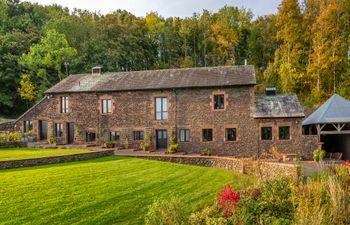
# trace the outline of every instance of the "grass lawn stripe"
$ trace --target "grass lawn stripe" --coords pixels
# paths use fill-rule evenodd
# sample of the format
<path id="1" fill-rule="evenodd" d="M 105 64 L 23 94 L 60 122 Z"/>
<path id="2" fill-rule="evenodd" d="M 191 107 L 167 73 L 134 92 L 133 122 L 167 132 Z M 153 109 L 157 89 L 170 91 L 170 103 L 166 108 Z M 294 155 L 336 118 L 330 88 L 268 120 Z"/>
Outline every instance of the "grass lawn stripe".
<path id="1" fill-rule="evenodd" d="M 0 224 L 142 224 L 149 205 L 157 198 L 169 198 L 175 195 L 183 199 L 187 206 L 184 210 L 189 211 L 197 210 L 215 201 L 217 191 L 229 182 L 236 189 L 244 188 L 252 183 L 252 178 L 241 174 L 236 174 L 220 169 L 192 166 L 132 158 L 118 157 L 108 157 L 85 161 L 26 168 L 0 171 Z"/>
<path id="2" fill-rule="evenodd" d="M 31 148 L 21 149 L 16 148 L 12 149 L 0 149 L 0 161 L 13 160 L 21 159 L 36 158 L 51 156 L 58 156 L 83 153 L 90 152 L 92 152 L 90 150 L 78 149 L 39 149 Z"/>

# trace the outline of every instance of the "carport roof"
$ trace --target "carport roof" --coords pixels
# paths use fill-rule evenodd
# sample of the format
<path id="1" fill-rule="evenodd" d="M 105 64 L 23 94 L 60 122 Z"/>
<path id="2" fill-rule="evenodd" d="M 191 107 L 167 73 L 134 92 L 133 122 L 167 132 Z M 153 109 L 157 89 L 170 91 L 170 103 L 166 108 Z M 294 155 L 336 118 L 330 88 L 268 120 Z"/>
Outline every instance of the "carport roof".
<path id="1" fill-rule="evenodd" d="M 327 100 L 324 104 L 309 116 L 303 121 L 303 125 L 325 124 L 338 123 L 350 123 L 350 101 L 336 94 L 334 94 L 331 98 Z"/>

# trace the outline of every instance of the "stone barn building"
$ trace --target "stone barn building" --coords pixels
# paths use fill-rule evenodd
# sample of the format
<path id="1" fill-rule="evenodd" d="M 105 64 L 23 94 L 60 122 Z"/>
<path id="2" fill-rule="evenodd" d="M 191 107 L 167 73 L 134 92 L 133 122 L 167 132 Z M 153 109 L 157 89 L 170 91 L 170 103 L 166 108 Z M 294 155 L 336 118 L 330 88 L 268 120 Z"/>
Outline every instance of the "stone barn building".
<path id="1" fill-rule="evenodd" d="M 107 73 L 102 73 L 102 68 L 93 68 L 92 73 L 86 74 L 71 75 L 45 92 L 44 98 L 25 113 L 16 122 L 16 129 L 24 131 L 32 130 L 36 140 L 46 142 L 48 137 L 53 136 L 57 138 L 59 144 L 66 144 L 99 143 L 103 140 L 110 140 L 121 146 L 128 142 L 129 146 L 137 149 L 147 133 L 152 132 L 156 149 L 165 149 L 169 144 L 169 135 L 174 132 L 180 145 L 180 150 L 191 152 L 199 152 L 205 148 L 213 149 L 216 154 L 229 155 L 241 157 L 264 157 L 269 155 L 272 147 L 276 147 L 280 151 L 284 153 L 299 154 L 307 158 L 317 146 L 317 138 L 302 135 L 302 121 L 304 117 L 303 109 L 300 105 L 296 95 L 276 95 L 274 90 L 268 90 L 267 95 L 255 96 L 255 88 L 256 82 L 254 66 L 224 66 L 214 67 Z"/>

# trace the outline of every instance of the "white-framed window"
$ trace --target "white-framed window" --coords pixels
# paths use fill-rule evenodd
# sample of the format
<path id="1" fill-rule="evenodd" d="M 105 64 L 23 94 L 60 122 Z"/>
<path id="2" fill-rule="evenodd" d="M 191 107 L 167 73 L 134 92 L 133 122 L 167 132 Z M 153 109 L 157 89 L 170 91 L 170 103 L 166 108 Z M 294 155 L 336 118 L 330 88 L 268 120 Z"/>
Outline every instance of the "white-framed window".
<path id="1" fill-rule="evenodd" d="M 55 123 L 55 137 L 59 138 L 62 137 L 63 137 L 63 131 L 64 127 L 62 123 Z"/>
<path id="2" fill-rule="evenodd" d="M 180 129 L 180 142 L 189 142 L 190 140 L 190 130 L 188 129 Z"/>
<path id="3" fill-rule="evenodd" d="M 156 120 L 167 120 L 168 118 L 168 99 L 165 97 L 158 97 L 155 99 L 156 105 Z"/>
<path id="4" fill-rule="evenodd" d="M 102 113 L 104 114 L 108 113 L 112 113 L 112 100 L 110 99 L 103 99 L 102 102 Z"/>
<path id="5" fill-rule="evenodd" d="M 27 120 L 29 121 L 24 121 L 24 132 L 32 131 L 33 127 L 33 124 L 31 120 Z"/>
<path id="6" fill-rule="evenodd" d="M 62 99 L 60 100 L 61 104 L 61 113 L 68 113 L 68 98 L 67 96 L 63 96 L 59 99 Z"/>

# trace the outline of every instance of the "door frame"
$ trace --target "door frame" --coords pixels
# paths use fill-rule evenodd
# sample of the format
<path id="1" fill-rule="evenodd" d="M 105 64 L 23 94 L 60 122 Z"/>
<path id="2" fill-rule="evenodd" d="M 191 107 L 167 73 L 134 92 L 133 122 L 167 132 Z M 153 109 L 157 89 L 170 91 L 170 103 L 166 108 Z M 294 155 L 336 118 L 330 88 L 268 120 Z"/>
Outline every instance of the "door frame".
<path id="1" fill-rule="evenodd" d="M 168 146 L 168 131 L 165 129 L 157 129 L 156 132 L 156 149 L 166 149 Z M 158 133 L 161 132 L 162 132 L 162 139 L 160 139 L 166 142 L 161 144 L 164 144 L 164 146 L 160 146 L 159 144 L 158 137 Z M 166 133 L 166 137 L 164 139 L 164 133 Z"/>
<path id="2" fill-rule="evenodd" d="M 72 122 L 67 122 L 67 144 L 74 144 L 75 135 L 74 134 L 74 123 Z M 71 129 L 72 127 L 72 133 L 71 131 L 70 127 Z M 71 136 L 72 138 L 72 139 L 70 138 Z"/>
<path id="3" fill-rule="evenodd" d="M 42 141 L 47 140 L 48 136 L 48 125 L 46 120 L 41 120 L 37 121 L 39 122 L 39 140 Z M 45 124 L 45 128 L 46 126 L 45 131 L 46 135 L 43 135 L 43 121 Z M 46 136 L 46 138 L 43 137 Z"/>

